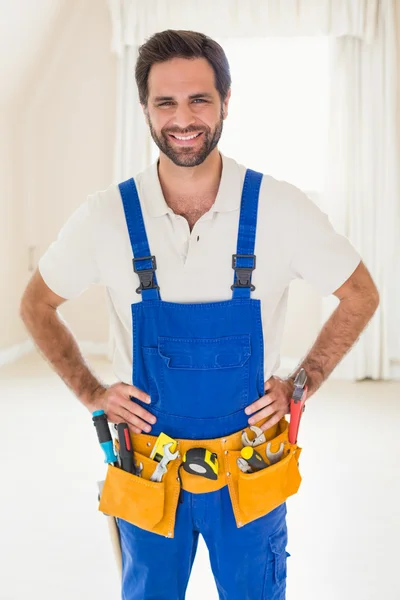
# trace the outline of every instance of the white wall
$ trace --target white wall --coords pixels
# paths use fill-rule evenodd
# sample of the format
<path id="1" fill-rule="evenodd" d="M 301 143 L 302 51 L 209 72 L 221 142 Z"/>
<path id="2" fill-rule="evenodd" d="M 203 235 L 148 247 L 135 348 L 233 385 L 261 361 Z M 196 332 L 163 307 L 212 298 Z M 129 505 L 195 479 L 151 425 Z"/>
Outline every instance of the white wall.
<path id="1" fill-rule="evenodd" d="M 84 2 L 73 0 L 68 3 L 56 26 L 46 51 L 42 57 L 29 84 L 20 94 L 20 111 L 24 107 L 25 122 L 21 124 L 21 141 L 18 151 L 18 161 L 23 173 L 23 180 L 19 182 L 17 196 L 23 205 L 25 218 L 22 229 L 25 235 L 24 262 L 22 279 L 26 282 L 30 275 L 27 270 L 28 245 L 34 245 L 34 267 L 67 218 L 86 198 L 88 194 L 107 187 L 113 179 L 116 85 L 116 56 L 110 53 L 111 26 L 106 0 L 88 0 Z M 80 298 L 69 302 L 60 309 L 78 339 L 98 342 L 107 341 L 108 329 L 104 290 L 95 287 L 84 293 Z M 20 340 L 18 319 L 13 318 L 7 343 L 15 343 Z"/>
<path id="2" fill-rule="evenodd" d="M 388 334 L 390 354 L 392 361 L 393 371 L 396 377 L 400 379 L 400 308 L 400 286 L 398 282 L 398 277 L 394 277 L 388 290 L 389 296 L 389 301 L 390 305 L 389 314 L 393 315 L 393 320 Z M 397 28 L 397 39 L 398 63 L 400 63 L 400 3 L 396 1 L 397 16 L 396 20 Z M 398 89 L 397 93 L 398 101 L 397 121 L 398 143 L 400 148 L 400 77 L 398 77 Z M 397 250 L 397 254 L 393 263 L 393 271 L 398 270 L 400 262 L 400 243 Z"/>
<path id="3" fill-rule="evenodd" d="M 20 215 L 19 207 L 15 195 L 15 178 L 19 175 L 15 170 L 15 153 L 16 141 L 14 135 L 14 116 L 11 110 L 2 112 L 0 120 L 0 163 L 2 167 L 0 174 L 0 312 L 1 316 L 0 327 L 0 349 L 15 344 L 27 338 L 18 316 L 18 298 L 22 284 L 22 248 L 19 223 Z"/>

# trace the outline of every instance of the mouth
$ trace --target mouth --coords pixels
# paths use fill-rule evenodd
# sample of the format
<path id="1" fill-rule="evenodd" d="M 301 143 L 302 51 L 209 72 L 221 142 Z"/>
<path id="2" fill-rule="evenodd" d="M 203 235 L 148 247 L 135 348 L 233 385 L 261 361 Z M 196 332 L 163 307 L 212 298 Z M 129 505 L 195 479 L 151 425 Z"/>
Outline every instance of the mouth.
<path id="1" fill-rule="evenodd" d="M 180 146 L 188 146 L 193 145 L 196 141 L 196 140 L 200 138 L 203 133 L 204 132 L 200 132 L 196 133 L 190 134 L 184 136 L 182 135 L 172 134 L 168 134 L 169 137 L 173 139 L 174 143 L 175 143 Z"/>

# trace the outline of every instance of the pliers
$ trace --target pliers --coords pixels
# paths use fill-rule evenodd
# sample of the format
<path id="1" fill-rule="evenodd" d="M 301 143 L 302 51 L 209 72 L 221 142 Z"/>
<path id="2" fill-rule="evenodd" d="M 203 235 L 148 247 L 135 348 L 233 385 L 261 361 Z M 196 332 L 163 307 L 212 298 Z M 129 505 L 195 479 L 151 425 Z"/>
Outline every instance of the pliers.
<path id="1" fill-rule="evenodd" d="M 303 413 L 305 409 L 305 403 L 307 396 L 307 391 L 308 389 L 306 385 L 307 379 L 307 375 L 304 369 L 302 367 L 296 376 L 294 383 L 294 390 L 290 405 L 290 422 L 288 435 L 290 444 L 296 444 L 297 440 L 300 422 Z"/>
<path id="2" fill-rule="evenodd" d="M 248 463 L 244 458 L 240 457 L 238 458 L 237 459 L 237 464 L 241 471 L 245 473 L 251 473 L 252 471 L 252 469 Z"/>

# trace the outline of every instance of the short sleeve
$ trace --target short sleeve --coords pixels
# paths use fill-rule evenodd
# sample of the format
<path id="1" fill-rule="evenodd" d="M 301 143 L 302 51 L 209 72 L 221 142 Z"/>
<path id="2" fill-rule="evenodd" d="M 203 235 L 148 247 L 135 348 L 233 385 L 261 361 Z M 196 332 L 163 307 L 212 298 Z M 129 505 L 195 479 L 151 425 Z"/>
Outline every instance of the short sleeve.
<path id="1" fill-rule="evenodd" d="M 354 272 L 361 260 L 360 255 L 346 237 L 336 232 L 329 220 L 328 216 L 319 209 L 314 202 L 298 189 L 291 186 L 294 200 L 293 214 L 295 218 L 292 223 L 293 230 L 291 252 L 291 272 L 292 278 L 301 278 L 317 288 L 323 296 L 328 296 L 334 293 Z"/>
<path id="2" fill-rule="evenodd" d="M 39 261 L 38 268 L 47 286 L 58 295 L 66 299 L 72 299 L 77 297 L 88 287 L 92 284 L 100 283 L 100 275 L 96 260 L 91 225 L 92 227 L 90 211 L 89 199 L 80 206 L 61 229 L 57 238 L 49 247 Z"/>

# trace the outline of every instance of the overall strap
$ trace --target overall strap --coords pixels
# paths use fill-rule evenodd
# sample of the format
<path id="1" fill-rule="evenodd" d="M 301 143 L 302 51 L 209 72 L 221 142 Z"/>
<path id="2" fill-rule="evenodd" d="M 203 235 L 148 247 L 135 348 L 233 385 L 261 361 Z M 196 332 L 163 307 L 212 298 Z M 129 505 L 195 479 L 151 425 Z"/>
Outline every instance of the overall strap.
<path id="1" fill-rule="evenodd" d="M 157 267 L 155 256 L 151 256 L 146 232 L 139 198 L 134 179 L 132 178 L 119 184 L 119 188 L 123 204 L 127 226 L 133 253 L 133 267 L 134 271 L 139 277 L 140 285 L 136 290 L 137 294 L 142 294 L 143 301 L 160 299 L 159 290 L 157 283 L 155 271 Z"/>
<path id="2" fill-rule="evenodd" d="M 263 174 L 247 169 L 243 185 L 237 245 L 237 253 L 232 256 L 232 268 L 235 270 L 234 283 L 231 287 L 233 291 L 233 298 L 250 298 L 250 293 L 256 289 L 251 282 L 252 272 L 256 266 L 256 258 L 254 254 L 256 234 L 259 192 Z"/>

